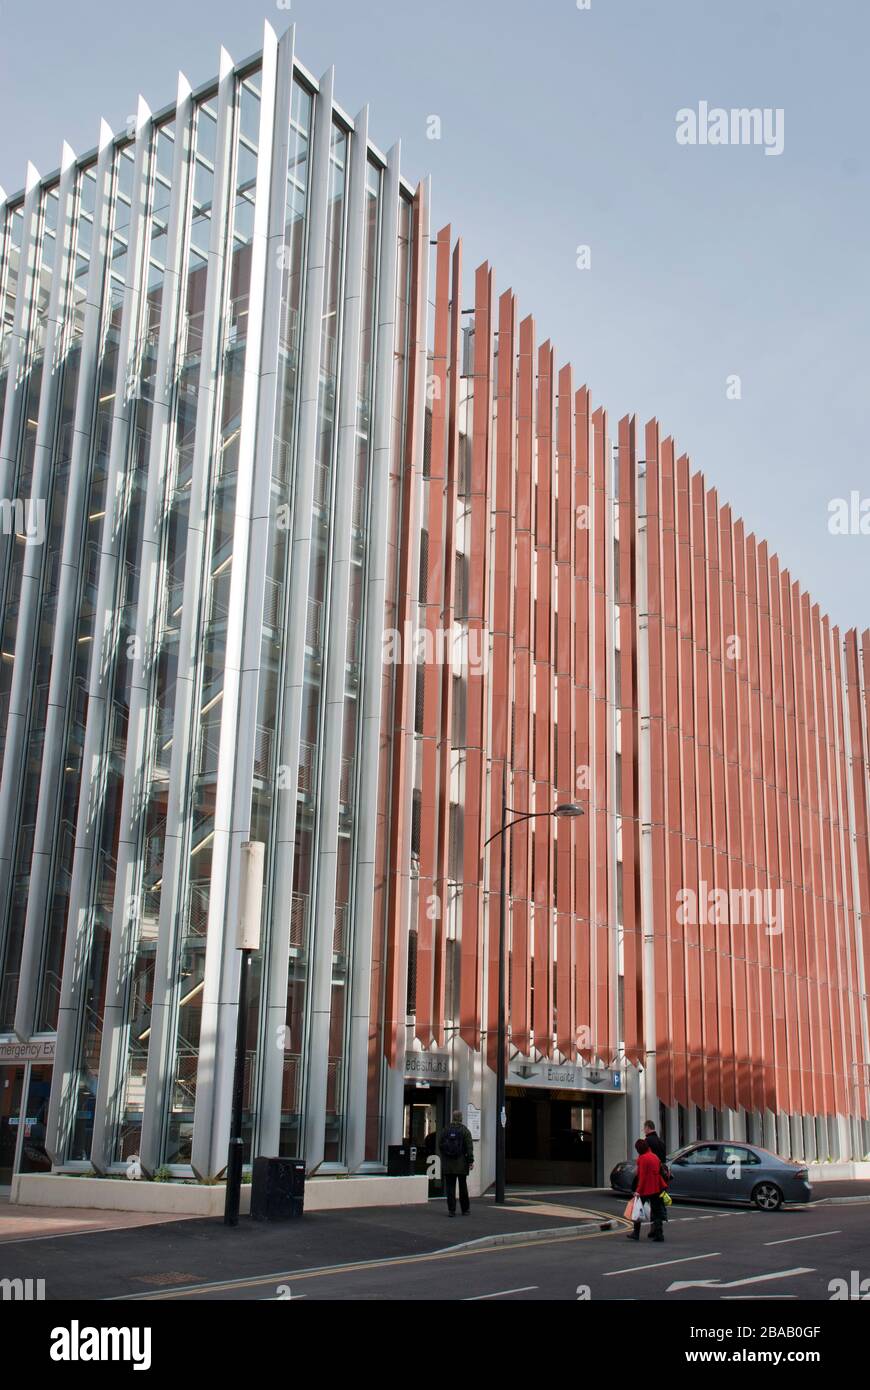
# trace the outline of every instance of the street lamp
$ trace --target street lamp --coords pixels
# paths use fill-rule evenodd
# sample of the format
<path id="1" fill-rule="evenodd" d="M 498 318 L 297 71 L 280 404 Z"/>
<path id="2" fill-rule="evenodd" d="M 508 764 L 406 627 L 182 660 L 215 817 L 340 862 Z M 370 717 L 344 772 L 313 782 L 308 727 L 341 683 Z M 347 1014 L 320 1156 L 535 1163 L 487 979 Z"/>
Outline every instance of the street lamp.
<path id="1" fill-rule="evenodd" d="M 241 958 L 232 1113 L 226 1177 L 224 1225 L 238 1226 L 243 1162 L 242 1122 L 246 1050 L 250 964 L 252 955 L 259 947 L 261 920 L 265 845 L 261 842 L 245 842 L 240 849 L 239 917 L 237 943 Z"/>
<path id="2" fill-rule="evenodd" d="M 576 803 L 563 803 L 548 811 L 519 813 L 506 806 L 506 785 L 507 779 L 505 774 L 503 786 L 501 826 L 484 844 L 484 849 L 496 838 L 501 837 L 500 858 L 501 867 L 500 885 L 498 992 L 497 1073 L 496 1116 L 496 1203 L 505 1204 L 506 1137 L 505 1133 L 506 1123 L 505 1095 L 506 1083 L 506 1022 L 505 961 L 507 888 L 506 877 L 506 859 L 507 831 L 520 823 L 542 816 L 572 819 L 584 815 L 583 807 Z M 507 822 L 507 815 L 515 815 L 517 819 Z"/>

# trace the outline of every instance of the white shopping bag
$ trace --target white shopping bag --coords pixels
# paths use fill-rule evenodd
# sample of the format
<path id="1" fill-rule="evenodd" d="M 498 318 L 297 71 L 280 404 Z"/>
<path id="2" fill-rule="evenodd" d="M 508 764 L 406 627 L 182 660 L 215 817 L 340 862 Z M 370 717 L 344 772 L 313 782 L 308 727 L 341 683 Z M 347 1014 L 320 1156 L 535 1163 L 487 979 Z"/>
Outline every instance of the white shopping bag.
<path id="1" fill-rule="evenodd" d="M 650 1208 L 647 1202 L 642 1201 L 640 1197 L 635 1196 L 632 1212 L 632 1220 L 636 1222 L 650 1222 Z"/>

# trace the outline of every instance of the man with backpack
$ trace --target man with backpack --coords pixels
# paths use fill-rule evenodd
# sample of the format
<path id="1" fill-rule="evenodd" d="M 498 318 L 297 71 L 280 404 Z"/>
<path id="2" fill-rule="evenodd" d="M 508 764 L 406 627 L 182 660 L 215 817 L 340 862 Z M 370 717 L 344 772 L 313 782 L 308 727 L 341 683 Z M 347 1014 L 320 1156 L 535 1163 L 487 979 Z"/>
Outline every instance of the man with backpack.
<path id="1" fill-rule="evenodd" d="M 453 1110 L 451 1123 L 442 1130 L 438 1142 L 438 1149 L 441 1160 L 441 1172 L 444 1180 L 449 1217 L 456 1216 L 456 1188 L 458 1179 L 461 1215 L 467 1215 L 470 1208 L 467 1183 L 467 1177 L 474 1163 L 474 1151 L 472 1135 L 469 1130 L 462 1122 L 462 1110 Z"/>

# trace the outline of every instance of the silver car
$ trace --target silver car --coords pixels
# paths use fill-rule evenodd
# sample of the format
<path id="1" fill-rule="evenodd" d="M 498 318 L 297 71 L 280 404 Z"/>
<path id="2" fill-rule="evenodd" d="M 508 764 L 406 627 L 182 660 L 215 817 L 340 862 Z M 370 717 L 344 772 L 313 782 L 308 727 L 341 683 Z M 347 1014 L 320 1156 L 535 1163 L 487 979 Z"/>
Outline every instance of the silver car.
<path id="1" fill-rule="evenodd" d="M 668 1191 L 674 1200 L 698 1200 L 728 1203 L 752 1203 L 761 1210 L 776 1211 L 785 1203 L 804 1203 L 811 1200 L 812 1190 L 806 1166 L 792 1160 L 784 1159 L 757 1145 L 741 1142 L 703 1141 L 684 1147 L 667 1160 L 672 1174 Z M 620 1193 L 630 1193 L 636 1170 L 635 1162 L 618 1163 L 611 1173 L 611 1188 Z"/>

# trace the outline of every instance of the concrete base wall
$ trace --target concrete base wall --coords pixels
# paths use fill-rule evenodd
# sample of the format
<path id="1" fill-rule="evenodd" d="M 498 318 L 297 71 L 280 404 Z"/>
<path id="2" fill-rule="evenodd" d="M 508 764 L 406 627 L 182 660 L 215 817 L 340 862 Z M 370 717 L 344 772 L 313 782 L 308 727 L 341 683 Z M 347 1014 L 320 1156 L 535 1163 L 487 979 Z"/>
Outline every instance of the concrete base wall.
<path id="1" fill-rule="evenodd" d="M 813 1182 L 860 1179 L 861 1180 L 870 1180 L 870 1162 L 857 1161 L 859 1162 L 810 1162 L 808 1166 L 809 1180 Z"/>
<path id="2" fill-rule="evenodd" d="M 182 1216 L 221 1217 L 224 1211 L 225 1186 L 84 1178 L 59 1175 L 40 1174 L 36 1175 L 16 1175 L 13 1179 L 10 1201 L 24 1205 L 167 1213 Z M 355 1178 L 310 1178 L 305 1183 L 305 1212 L 424 1203 L 428 1200 L 428 1180 L 425 1176 L 399 1177 L 372 1176 Z M 251 1187 L 247 1184 L 241 1188 L 241 1212 L 246 1215 L 250 1210 Z"/>

